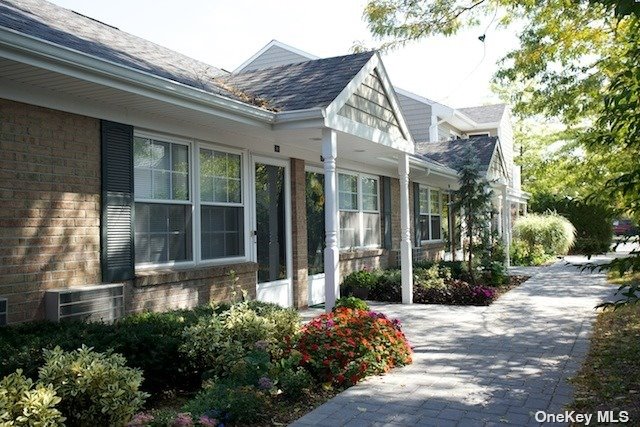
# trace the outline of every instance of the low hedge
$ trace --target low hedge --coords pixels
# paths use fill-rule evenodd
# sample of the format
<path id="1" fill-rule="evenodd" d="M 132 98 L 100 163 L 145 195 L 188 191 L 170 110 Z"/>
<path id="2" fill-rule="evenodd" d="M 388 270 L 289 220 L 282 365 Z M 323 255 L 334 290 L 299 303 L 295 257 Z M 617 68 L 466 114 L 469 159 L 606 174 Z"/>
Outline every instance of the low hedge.
<path id="1" fill-rule="evenodd" d="M 91 347 L 96 351 L 102 352 L 110 350 L 123 355 L 130 367 L 142 369 L 145 379 L 142 385 L 142 390 L 150 393 L 154 396 L 166 390 L 195 390 L 200 386 L 201 374 L 189 361 L 184 353 L 180 352 L 180 347 L 183 343 L 183 329 L 194 325 L 201 319 L 229 310 L 229 304 L 221 304 L 216 306 L 203 306 L 188 310 L 177 310 L 161 313 L 146 312 L 127 316 L 113 324 L 95 323 L 87 323 L 76 321 L 64 321 L 59 323 L 45 322 L 34 322 L 12 325 L 0 329 L 0 378 L 21 369 L 28 378 L 37 379 L 38 369 L 44 362 L 42 349 L 52 349 L 57 346 L 66 351 L 72 351 L 84 345 Z M 248 305 L 261 312 L 278 309 L 276 305 L 252 301 Z"/>

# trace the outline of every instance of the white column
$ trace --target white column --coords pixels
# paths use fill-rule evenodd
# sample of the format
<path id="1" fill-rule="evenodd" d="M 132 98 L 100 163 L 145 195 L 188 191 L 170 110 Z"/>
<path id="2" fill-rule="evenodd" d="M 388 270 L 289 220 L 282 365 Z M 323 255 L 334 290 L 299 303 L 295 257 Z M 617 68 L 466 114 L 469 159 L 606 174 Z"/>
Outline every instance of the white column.
<path id="1" fill-rule="evenodd" d="M 412 256 L 412 249 L 410 225 L 409 183 L 409 154 L 401 154 L 399 160 L 398 169 L 400 185 L 400 201 L 401 223 L 401 240 L 400 244 L 401 262 L 402 292 L 402 304 L 413 304 L 413 279 Z"/>
<path id="2" fill-rule="evenodd" d="M 325 218 L 325 226 L 326 246 L 324 252 L 325 296 L 325 307 L 327 312 L 331 312 L 339 295 L 339 286 L 340 282 L 339 265 L 338 231 L 339 227 L 337 199 L 338 184 L 336 168 L 337 148 L 337 137 L 336 132 L 330 129 L 323 129 L 322 134 L 322 154 L 324 161 L 324 170 Z"/>
<path id="3" fill-rule="evenodd" d="M 505 251 L 505 263 L 506 267 L 510 267 L 510 236 L 511 232 L 510 219 L 511 213 L 510 204 L 507 197 L 507 185 L 502 186 L 502 233 L 503 243 Z"/>

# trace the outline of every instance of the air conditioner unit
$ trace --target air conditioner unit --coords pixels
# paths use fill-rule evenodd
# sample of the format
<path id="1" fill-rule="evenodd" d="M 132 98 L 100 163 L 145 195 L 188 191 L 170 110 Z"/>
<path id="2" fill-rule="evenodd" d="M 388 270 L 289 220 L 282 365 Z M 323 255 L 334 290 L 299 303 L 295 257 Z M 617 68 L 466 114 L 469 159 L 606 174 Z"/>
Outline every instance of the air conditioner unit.
<path id="1" fill-rule="evenodd" d="M 45 304 L 46 318 L 51 321 L 58 321 L 66 319 L 89 321 L 97 321 L 112 322 L 124 315 L 124 287 L 121 283 L 111 285 L 97 285 L 50 290 L 46 291 L 45 298 Z"/>
<path id="2" fill-rule="evenodd" d="M 6 298 L 0 298 L 0 326 L 5 326 L 7 323 L 8 302 Z"/>

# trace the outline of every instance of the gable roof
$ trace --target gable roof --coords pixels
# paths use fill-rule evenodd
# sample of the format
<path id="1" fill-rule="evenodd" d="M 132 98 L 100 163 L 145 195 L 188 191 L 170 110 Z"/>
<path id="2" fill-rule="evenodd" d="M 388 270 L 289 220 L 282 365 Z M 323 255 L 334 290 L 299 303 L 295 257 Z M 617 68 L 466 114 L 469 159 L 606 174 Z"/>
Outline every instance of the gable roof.
<path id="1" fill-rule="evenodd" d="M 282 55 L 285 52 L 289 54 L 284 58 L 280 58 L 281 63 L 277 64 L 271 64 L 272 66 L 279 65 L 283 65 L 286 63 L 291 63 L 304 62 L 310 60 L 320 59 L 319 57 L 308 53 L 294 47 L 273 39 L 262 48 L 236 68 L 233 72 L 237 73 L 245 71 L 245 70 L 263 68 L 259 66 L 255 67 L 254 63 L 260 60 L 260 58 L 267 55 L 274 56 Z"/>
<path id="2" fill-rule="evenodd" d="M 309 61 L 227 75 L 216 79 L 221 84 L 230 86 L 255 97 L 267 100 L 271 106 L 279 110 L 286 111 L 301 110 L 328 106 L 354 78 L 376 52 L 365 52 L 355 54 Z"/>
<path id="3" fill-rule="evenodd" d="M 213 79 L 226 74 L 223 70 L 136 36 L 129 34 L 114 27 L 43 0 L 0 0 L 0 26 L 105 60 L 213 93 L 232 97 L 234 96 L 213 83 Z"/>
<path id="4" fill-rule="evenodd" d="M 506 104 L 496 104 L 490 105 L 462 108 L 457 109 L 462 112 L 480 124 L 485 123 L 494 123 L 499 122 L 504 114 L 506 108 Z"/>
<path id="5" fill-rule="evenodd" d="M 439 163 L 454 169 L 458 169 L 463 160 L 466 149 L 469 145 L 473 146 L 477 154 L 478 161 L 481 169 L 486 171 L 489 167 L 498 143 L 498 137 L 477 137 L 465 139 L 457 139 L 434 142 L 424 142 L 416 144 L 416 152 L 417 152 Z"/>

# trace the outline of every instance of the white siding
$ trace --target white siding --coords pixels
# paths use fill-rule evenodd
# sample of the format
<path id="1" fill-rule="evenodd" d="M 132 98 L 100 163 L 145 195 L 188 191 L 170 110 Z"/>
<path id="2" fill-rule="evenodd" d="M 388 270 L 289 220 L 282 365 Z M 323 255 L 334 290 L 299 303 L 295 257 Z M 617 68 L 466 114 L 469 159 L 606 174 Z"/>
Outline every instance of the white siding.
<path id="1" fill-rule="evenodd" d="M 381 130 L 394 136 L 404 137 L 400 128 L 399 123 L 384 88 L 376 71 L 373 71 L 364 81 L 361 85 L 349 98 L 343 107 L 339 110 L 338 114 L 365 125 Z"/>
<path id="2" fill-rule="evenodd" d="M 419 142 L 429 141 L 429 128 L 431 125 L 431 107 L 430 105 L 396 92 L 401 109 L 414 141 Z"/>
<path id="3" fill-rule="evenodd" d="M 508 169 L 507 172 L 510 179 L 511 187 L 518 188 L 520 187 L 520 183 L 513 182 L 514 177 L 519 181 L 519 175 L 516 177 L 513 172 L 514 152 L 513 130 L 511 120 L 511 115 L 508 107 L 504 113 L 497 132 L 506 164 Z"/>
<path id="4" fill-rule="evenodd" d="M 438 141 L 444 141 L 449 140 L 453 138 L 452 132 L 462 137 L 463 132 L 446 122 L 438 124 Z"/>
<path id="5" fill-rule="evenodd" d="M 276 45 L 273 45 L 244 67 L 240 72 L 273 67 L 284 65 L 309 61 L 309 58 L 306 57 L 283 48 Z"/>

